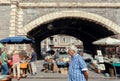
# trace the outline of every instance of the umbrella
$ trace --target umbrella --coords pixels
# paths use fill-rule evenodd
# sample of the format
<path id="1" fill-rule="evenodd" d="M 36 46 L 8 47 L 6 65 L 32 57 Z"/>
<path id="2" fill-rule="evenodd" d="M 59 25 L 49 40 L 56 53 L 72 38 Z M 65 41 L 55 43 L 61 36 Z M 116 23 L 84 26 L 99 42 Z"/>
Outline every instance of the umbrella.
<path id="1" fill-rule="evenodd" d="M 4 45 L 0 43 L 0 48 L 4 48 Z"/>
<path id="2" fill-rule="evenodd" d="M 33 43 L 35 42 L 31 39 L 27 37 L 19 36 L 14 36 L 12 37 L 8 37 L 1 40 L 0 39 L 0 43 L 9 44 L 26 44 Z"/>
<path id="3" fill-rule="evenodd" d="M 120 45 L 120 40 L 118 39 L 113 38 L 109 37 L 105 38 L 92 42 L 94 43 L 92 44 L 101 45 Z"/>

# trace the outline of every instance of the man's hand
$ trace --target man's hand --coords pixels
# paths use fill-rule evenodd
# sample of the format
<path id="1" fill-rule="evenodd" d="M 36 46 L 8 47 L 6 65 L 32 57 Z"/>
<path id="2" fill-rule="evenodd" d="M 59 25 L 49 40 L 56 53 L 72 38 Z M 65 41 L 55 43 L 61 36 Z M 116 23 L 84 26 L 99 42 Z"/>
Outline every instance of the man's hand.
<path id="1" fill-rule="evenodd" d="M 86 71 L 88 70 L 84 71 L 84 75 L 86 79 L 86 81 L 88 81 L 89 76 L 88 75 L 88 71 Z"/>

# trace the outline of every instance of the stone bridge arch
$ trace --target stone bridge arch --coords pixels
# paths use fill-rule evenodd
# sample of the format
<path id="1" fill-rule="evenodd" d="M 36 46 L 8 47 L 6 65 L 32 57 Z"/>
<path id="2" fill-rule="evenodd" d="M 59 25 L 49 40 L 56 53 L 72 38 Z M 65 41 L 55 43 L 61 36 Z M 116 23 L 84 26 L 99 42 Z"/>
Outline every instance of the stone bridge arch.
<path id="1" fill-rule="evenodd" d="M 26 33 L 33 29 L 39 25 L 50 21 L 55 19 L 67 17 L 75 17 L 82 18 L 86 20 L 92 21 L 99 24 L 103 25 L 103 27 L 105 27 L 109 30 L 113 31 L 115 34 L 119 34 L 120 33 L 120 29 L 119 25 L 116 24 L 110 20 L 99 15 L 87 12 L 81 11 L 63 11 L 59 12 L 55 12 L 47 14 L 36 19 L 31 22 L 23 27 L 19 33 L 21 33 L 28 34 Z"/>
<path id="2" fill-rule="evenodd" d="M 23 34 L 29 35 L 34 38 L 35 38 L 36 45 L 40 45 L 40 42 L 41 40 L 39 38 L 40 38 L 42 37 L 38 37 L 36 38 L 35 36 L 37 35 L 33 36 L 35 35 L 31 35 L 35 33 L 30 33 L 32 30 L 32 32 L 34 31 L 42 31 L 36 28 L 38 28 L 42 27 L 43 24 L 47 24 L 53 21 L 53 23 L 55 19 L 55 22 L 58 18 L 58 20 L 64 18 L 62 19 L 67 18 L 78 18 L 79 20 L 81 19 L 86 21 L 90 21 L 98 25 L 101 25 L 99 26 L 103 29 L 106 29 L 107 32 L 107 30 L 112 32 L 113 33 L 112 35 L 118 34 L 120 33 L 120 29 L 119 25 L 115 24 L 115 23 L 108 19 L 103 17 L 96 14 L 86 12 L 82 11 L 63 11 L 59 12 L 55 12 L 47 14 L 36 19 L 31 22 L 22 28 L 20 33 L 25 33 Z M 84 41 L 84 45 L 85 49 L 86 49 L 90 50 L 89 49 L 93 50 L 94 53 L 94 46 L 90 43 L 94 40 L 89 39 L 92 41 L 87 41 L 85 37 Z M 36 48 L 38 52 L 38 58 L 42 57 L 41 56 L 40 52 L 39 54 L 40 50 L 40 46 L 36 46 Z M 42 32 L 38 33 L 40 35 L 42 34 L 40 33 Z M 37 40 L 37 38 L 38 38 L 38 39 L 40 40 Z M 88 30 L 89 32 L 89 27 Z M 51 31 L 46 31 L 49 32 Z M 103 33 L 105 32 L 100 32 Z M 43 33 L 42 35 L 44 36 Z M 107 34 L 106 36 L 108 36 Z"/>

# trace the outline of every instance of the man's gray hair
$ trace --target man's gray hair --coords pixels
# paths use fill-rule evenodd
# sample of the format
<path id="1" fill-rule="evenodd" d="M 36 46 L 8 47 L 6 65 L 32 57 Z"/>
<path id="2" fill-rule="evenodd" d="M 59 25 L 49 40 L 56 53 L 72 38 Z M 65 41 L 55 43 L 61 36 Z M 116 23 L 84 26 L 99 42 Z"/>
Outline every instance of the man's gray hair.
<path id="1" fill-rule="evenodd" d="M 76 54 L 78 52 L 78 48 L 74 45 L 70 45 L 68 48 L 68 49 L 76 51 L 75 52 Z"/>

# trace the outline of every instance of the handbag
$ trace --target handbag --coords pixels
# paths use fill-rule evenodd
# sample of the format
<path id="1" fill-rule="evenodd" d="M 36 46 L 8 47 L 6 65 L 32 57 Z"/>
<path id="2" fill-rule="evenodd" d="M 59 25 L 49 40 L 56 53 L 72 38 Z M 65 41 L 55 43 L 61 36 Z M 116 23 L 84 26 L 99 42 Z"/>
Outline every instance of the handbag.
<path id="1" fill-rule="evenodd" d="M 2 65 L 2 61 L 0 59 L 0 65 Z"/>
<path id="2" fill-rule="evenodd" d="M 9 60 L 7 61 L 8 65 L 12 67 L 13 64 L 12 60 Z"/>

